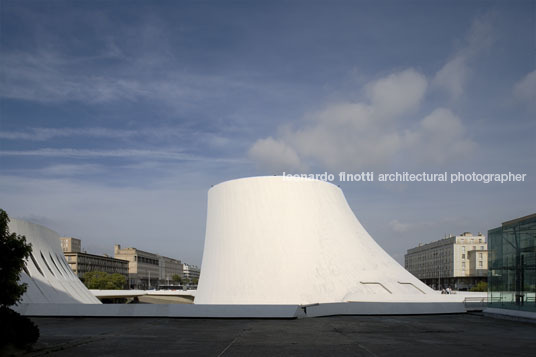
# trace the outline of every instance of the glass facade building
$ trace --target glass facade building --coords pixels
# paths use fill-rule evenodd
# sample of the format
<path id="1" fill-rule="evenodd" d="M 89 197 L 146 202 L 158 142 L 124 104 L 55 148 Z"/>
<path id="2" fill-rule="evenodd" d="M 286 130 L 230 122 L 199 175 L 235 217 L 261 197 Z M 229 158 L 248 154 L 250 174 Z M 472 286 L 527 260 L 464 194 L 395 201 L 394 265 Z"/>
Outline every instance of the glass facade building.
<path id="1" fill-rule="evenodd" d="M 536 213 L 528 216 L 505 222 L 499 227 L 488 231 L 488 306 L 494 308 L 512 309 L 536 312 Z"/>

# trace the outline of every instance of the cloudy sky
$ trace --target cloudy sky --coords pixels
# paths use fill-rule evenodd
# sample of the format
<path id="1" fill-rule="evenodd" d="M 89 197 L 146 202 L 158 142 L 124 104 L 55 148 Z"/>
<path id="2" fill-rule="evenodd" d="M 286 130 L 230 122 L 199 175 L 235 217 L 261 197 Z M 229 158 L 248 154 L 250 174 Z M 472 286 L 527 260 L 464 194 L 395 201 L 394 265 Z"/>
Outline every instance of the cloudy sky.
<path id="1" fill-rule="evenodd" d="M 442 238 L 446 233 L 485 232 L 506 220 L 535 212 L 536 56 L 535 1 L 67 1 L 0 1 L 0 206 L 12 216 L 43 224 L 63 235 L 79 237 L 89 252 L 111 254 L 116 243 L 179 258 L 188 263 L 201 264 L 207 191 L 212 184 L 239 177 L 287 173 L 358 172 L 433 172 L 526 173 L 525 183 L 339 183 L 356 215 L 377 241 L 400 262 L 407 248 Z"/>

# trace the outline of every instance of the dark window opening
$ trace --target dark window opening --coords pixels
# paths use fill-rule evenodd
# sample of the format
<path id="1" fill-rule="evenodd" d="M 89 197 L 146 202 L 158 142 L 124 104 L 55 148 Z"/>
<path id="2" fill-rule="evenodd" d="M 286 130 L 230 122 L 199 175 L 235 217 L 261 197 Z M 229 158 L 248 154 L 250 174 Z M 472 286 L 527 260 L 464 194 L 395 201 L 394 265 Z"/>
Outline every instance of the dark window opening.
<path id="1" fill-rule="evenodd" d="M 71 265 L 67 263 L 65 259 L 60 259 L 59 257 L 59 259 L 62 264 L 67 270 L 68 274 L 72 274 L 70 275 L 75 276 L 70 266 Z"/>
<path id="2" fill-rule="evenodd" d="M 68 272 L 65 269 L 62 263 L 62 260 L 58 257 L 57 253 L 56 256 L 59 263 L 59 265 L 61 268 L 65 273 L 67 276 Z"/>
<path id="3" fill-rule="evenodd" d="M 48 263 L 42 253 L 41 251 L 40 254 L 46 266 L 52 275 L 55 276 L 54 272 L 52 270 L 48 264 Z"/>
<path id="4" fill-rule="evenodd" d="M 56 269 L 60 274 L 62 276 L 63 276 L 62 272 L 61 272 L 53 258 L 50 252 L 49 251 L 49 256 L 52 262 Z"/>
<path id="5" fill-rule="evenodd" d="M 42 276 L 44 276 L 43 272 L 37 262 L 33 255 L 33 253 L 30 253 L 30 256 L 32 261 L 39 272 Z"/>
<path id="6" fill-rule="evenodd" d="M 23 264 L 23 269 L 26 274 L 30 277 L 31 277 L 31 276 L 27 268 L 26 263 L 26 261 L 24 265 Z"/>

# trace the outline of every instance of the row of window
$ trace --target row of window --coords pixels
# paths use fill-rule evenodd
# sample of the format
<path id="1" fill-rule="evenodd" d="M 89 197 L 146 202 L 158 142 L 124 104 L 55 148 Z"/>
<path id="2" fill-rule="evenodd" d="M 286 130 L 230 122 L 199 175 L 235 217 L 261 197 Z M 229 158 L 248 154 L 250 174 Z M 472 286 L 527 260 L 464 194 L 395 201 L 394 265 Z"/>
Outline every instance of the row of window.
<path id="1" fill-rule="evenodd" d="M 136 260 L 136 258 L 139 263 L 143 263 L 155 265 L 159 266 L 159 261 L 156 259 L 147 258 L 142 256 L 138 256 L 134 259 Z"/>
<path id="2" fill-rule="evenodd" d="M 465 253 L 466 251 L 466 247 L 464 246 L 462 246 L 462 252 Z M 480 250 L 485 250 L 485 246 L 480 246 Z M 472 250 L 477 250 L 477 247 L 476 246 L 472 246 Z"/>
<path id="3" fill-rule="evenodd" d="M 478 253 L 478 257 L 479 259 L 483 259 L 483 253 Z M 462 254 L 462 259 L 466 259 L 466 255 L 464 254 Z"/>

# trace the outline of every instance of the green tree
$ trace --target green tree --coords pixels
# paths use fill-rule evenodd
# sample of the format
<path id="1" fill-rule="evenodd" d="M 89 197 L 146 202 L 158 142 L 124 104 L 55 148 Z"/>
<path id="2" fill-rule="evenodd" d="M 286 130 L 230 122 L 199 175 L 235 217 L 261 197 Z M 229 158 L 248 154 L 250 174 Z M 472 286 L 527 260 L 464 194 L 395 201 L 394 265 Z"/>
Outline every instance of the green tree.
<path id="1" fill-rule="evenodd" d="M 6 212 L 0 208 L 0 233 L 1 237 L 0 242 L 0 283 L 2 294 L 0 294 L 0 306 L 5 307 L 15 305 L 20 301 L 22 296 L 26 290 L 26 284 L 19 283 L 20 274 L 24 267 L 25 263 L 25 259 L 29 257 L 32 249 L 30 244 L 26 243 L 26 237 L 15 233 L 9 233 L 8 222 L 10 221 Z"/>
<path id="2" fill-rule="evenodd" d="M 39 328 L 29 319 L 12 310 L 10 307 L 19 303 L 27 287 L 27 285 L 19 282 L 21 272 L 25 265 L 25 259 L 29 257 L 32 249 L 30 244 L 27 243 L 25 237 L 16 233 L 10 233 L 8 225 L 10 220 L 7 213 L 2 209 L 0 209 L 0 320 L 3 327 L 9 326 L 0 335 L 0 354 L 3 354 L 3 349 L 9 345 L 13 345 L 19 348 L 27 348 L 39 338 Z"/>
<path id="3" fill-rule="evenodd" d="M 487 292 L 488 290 L 488 283 L 483 281 L 481 281 L 475 286 L 470 289 L 470 291 L 477 292 Z"/>
<path id="4" fill-rule="evenodd" d="M 176 274 L 175 273 L 172 277 L 172 281 L 179 284 L 179 285 L 182 284 L 182 279 L 180 275 Z"/>
<path id="5" fill-rule="evenodd" d="M 97 271 L 92 271 L 84 274 L 83 280 L 85 285 L 90 289 L 113 290 L 120 290 L 125 288 L 126 282 L 126 277 L 123 275 L 117 273 L 109 274 L 105 272 Z"/>

